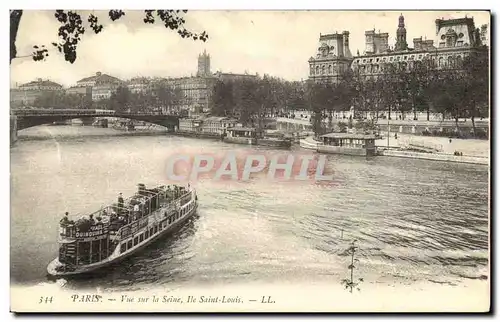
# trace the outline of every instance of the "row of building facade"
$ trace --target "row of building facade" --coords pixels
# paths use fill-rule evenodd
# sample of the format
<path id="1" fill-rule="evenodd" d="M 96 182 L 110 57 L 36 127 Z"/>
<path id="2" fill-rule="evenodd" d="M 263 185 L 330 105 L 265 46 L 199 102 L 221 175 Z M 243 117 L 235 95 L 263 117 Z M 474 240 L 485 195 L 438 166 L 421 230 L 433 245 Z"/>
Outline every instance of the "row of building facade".
<path id="1" fill-rule="evenodd" d="M 385 64 L 399 63 L 410 66 L 416 61 L 420 61 L 424 59 L 432 59 L 438 67 L 445 67 L 461 61 L 465 57 L 473 52 L 482 52 L 487 53 L 489 48 L 489 36 L 488 25 L 483 25 L 479 28 L 475 27 L 473 18 L 469 17 L 445 20 L 440 18 L 435 21 L 436 29 L 436 36 L 435 40 L 422 39 L 422 37 L 414 38 L 412 48 L 407 44 L 404 16 L 400 15 L 396 32 L 396 41 L 393 47 L 389 46 L 389 33 L 383 33 L 370 30 L 365 32 L 365 50 L 361 56 L 358 51 L 356 56 L 352 55 L 349 48 L 349 32 L 320 35 L 316 55 L 308 60 L 309 66 L 309 80 L 315 82 L 338 82 L 342 77 L 345 71 L 352 69 L 367 77 L 374 77 L 383 72 Z"/>
<path id="2" fill-rule="evenodd" d="M 77 81 L 76 85 L 65 89 L 63 86 L 52 81 L 39 79 L 16 87 L 11 90 L 11 106 L 32 106 L 37 98 L 48 92 L 64 92 L 67 94 L 72 94 L 79 95 L 93 101 L 98 101 L 111 98 L 112 93 L 116 91 L 119 86 L 126 86 L 133 93 L 142 93 L 151 92 L 159 82 L 177 91 L 181 94 L 180 100 L 176 103 L 178 108 L 185 109 L 195 112 L 207 112 L 209 108 L 209 103 L 213 88 L 217 80 L 255 79 L 257 75 L 247 74 L 249 73 L 239 74 L 218 72 L 212 73 L 210 67 L 210 55 L 204 52 L 198 56 L 198 68 L 196 76 L 175 78 L 156 78 L 138 77 L 125 81 L 113 76 L 99 72 L 93 76 L 87 77 Z"/>

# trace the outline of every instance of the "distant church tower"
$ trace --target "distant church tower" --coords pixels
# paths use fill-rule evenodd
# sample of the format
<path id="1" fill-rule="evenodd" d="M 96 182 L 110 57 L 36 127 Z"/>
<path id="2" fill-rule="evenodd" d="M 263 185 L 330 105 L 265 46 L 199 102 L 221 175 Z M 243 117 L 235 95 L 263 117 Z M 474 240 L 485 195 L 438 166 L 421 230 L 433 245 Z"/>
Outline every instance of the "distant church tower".
<path id="1" fill-rule="evenodd" d="M 404 18 L 402 14 L 401 14 L 399 18 L 399 22 L 397 32 L 397 37 L 395 47 L 395 51 L 403 51 L 407 49 L 408 47 L 406 40 L 406 31 L 405 27 Z"/>
<path id="2" fill-rule="evenodd" d="M 197 76 L 202 77 L 209 76 L 211 75 L 210 68 L 210 55 L 207 54 L 205 49 L 203 53 L 204 54 L 199 55 L 198 60 L 198 67 Z"/>

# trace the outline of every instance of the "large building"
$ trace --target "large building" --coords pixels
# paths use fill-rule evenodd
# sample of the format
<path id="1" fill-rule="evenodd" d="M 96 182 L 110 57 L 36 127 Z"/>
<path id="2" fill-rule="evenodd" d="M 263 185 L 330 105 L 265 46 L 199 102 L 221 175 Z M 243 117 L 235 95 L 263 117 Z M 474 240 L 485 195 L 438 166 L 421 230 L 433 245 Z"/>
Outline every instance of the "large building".
<path id="1" fill-rule="evenodd" d="M 341 74 L 341 69 L 334 69 L 341 63 L 350 65 L 351 69 L 357 71 L 366 78 L 376 77 L 382 73 L 385 64 L 398 63 L 411 69 L 415 61 L 430 59 L 434 60 L 438 67 L 446 67 L 460 62 L 463 58 L 471 53 L 480 51 L 487 52 L 486 48 L 489 44 L 488 25 L 483 25 L 480 29 L 475 27 L 473 18 L 448 19 L 450 20 L 439 19 L 435 20 L 436 30 L 436 38 L 433 40 L 420 37 L 413 39 L 413 47 L 409 46 L 406 38 L 407 32 L 403 15 L 400 15 L 396 31 L 396 42 L 392 48 L 389 43 L 389 33 L 382 33 L 371 30 L 365 32 L 365 49 L 363 55 L 358 55 L 352 58 L 346 55 L 348 51 L 348 32 L 343 32 L 342 37 L 338 34 L 320 36 L 320 43 L 316 57 L 309 59 L 310 70 L 309 79 L 318 82 L 329 82 L 337 80 Z M 342 43 L 343 53 L 338 49 Z"/>
<path id="2" fill-rule="evenodd" d="M 78 81 L 75 87 L 80 89 L 83 93 L 83 88 L 91 88 L 92 96 L 92 101 L 97 101 L 110 98 L 112 93 L 123 83 L 120 79 L 97 71 L 96 75 L 84 78 Z"/>
<path id="3" fill-rule="evenodd" d="M 40 97 L 46 93 L 54 92 L 58 92 L 63 90 L 63 86 L 59 84 L 49 80 L 43 80 L 40 78 L 36 80 L 28 83 L 26 83 L 21 85 L 16 88 L 10 89 L 10 102 L 13 107 L 28 106 L 32 105 L 38 97 Z"/>
<path id="4" fill-rule="evenodd" d="M 228 81 L 247 79 L 254 79 L 258 76 L 246 73 L 242 74 L 226 73 L 221 72 L 211 73 L 211 66 L 210 55 L 204 51 L 198 58 L 196 76 L 177 78 L 167 78 L 163 80 L 167 85 L 175 89 L 180 89 L 183 96 L 179 105 L 181 109 L 187 109 L 192 114 L 198 114 L 210 111 L 209 110 L 209 105 L 215 84 L 217 80 Z"/>
<path id="5" fill-rule="evenodd" d="M 309 66 L 310 68 L 309 79 L 315 82 L 337 82 L 341 79 L 342 75 L 350 66 L 353 58 L 349 48 L 349 31 L 344 31 L 340 34 L 336 33 L 332 34 L 320 35 L 316 56 L 309 59 Z"/>
<path id="6" fill-rule="evenodd" d="M 483 39 L 487 40 L 487 26 L 482 26 L 482 37 L 480 29 L 475 28 L 473 18 L 448 19 L 450 20 L 438 19 L 435 21 L 436 29 L 436 37 L 434 40 L 422 39 L 422 37 L 414 38 L 412 48 L 409 47 L 406 40 L 406 31 L 404 22 L 404 18 L 401 14 L 396 34 L 397 34 L 395 48 L 390 48 L 386 42 L 387 34 L 377 34 L 372 31 L 365 33 L 366 37 L 366 46 L 364 55 L 356 57 L 353 61 L 352 68 L 359 71 L 362 75 L 375 77 L 383 72 L 383 65 L 387 63 L 395 63 L 400 62 L 402 66 L 411 69 L 416 61 L 427 59 L 434 61 L 438 68 L 454 66 L 458 66 L 462 59 L 473 52 L 488 52 L 483 44 Z M 381 38 L 384 40 L 376 43 Z"/>

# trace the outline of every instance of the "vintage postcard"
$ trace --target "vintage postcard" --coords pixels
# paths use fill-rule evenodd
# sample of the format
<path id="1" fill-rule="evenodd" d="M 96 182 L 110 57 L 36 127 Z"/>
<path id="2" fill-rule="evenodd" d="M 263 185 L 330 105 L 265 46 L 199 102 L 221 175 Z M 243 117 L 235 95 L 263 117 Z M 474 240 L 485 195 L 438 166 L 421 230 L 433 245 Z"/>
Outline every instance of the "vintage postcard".
<path id="1" fill-rule="evenodd" d="M 10 10 L 10 260 L 11 312 L 486 312 L 490 310 L 490 51 L 490 11 L 256 11 L 116 10 Z"/>

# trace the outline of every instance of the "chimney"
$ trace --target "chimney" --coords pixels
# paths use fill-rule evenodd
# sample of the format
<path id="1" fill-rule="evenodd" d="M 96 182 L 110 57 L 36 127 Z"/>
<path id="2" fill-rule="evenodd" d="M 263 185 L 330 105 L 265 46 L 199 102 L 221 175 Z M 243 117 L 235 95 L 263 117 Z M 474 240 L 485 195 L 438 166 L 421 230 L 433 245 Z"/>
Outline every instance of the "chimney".
<path id="1" fill-rule="evenodd" d="M 441 24 L 442 20 L 441 19 L 437 19 L 435 20 L 436 28 L 436 35 L 438 34 Z"/>
<path id="2" fill-rule="evenodd" d="M 101 72 L 97 72 L 96 75 L 97 76 L 101 76 L 103 74 Z"/>
<path id="3" fill-rule="evenodd" d="M 422 50 L 422 37 L 418 37 L 420 38 L 414 38 L 413 40 L 414 46 L 414 50 Z"/>

